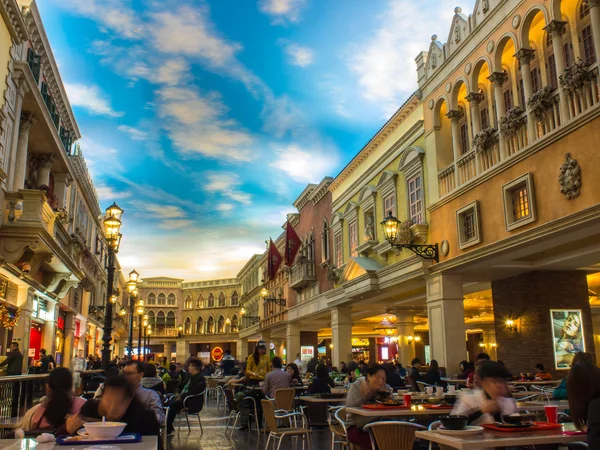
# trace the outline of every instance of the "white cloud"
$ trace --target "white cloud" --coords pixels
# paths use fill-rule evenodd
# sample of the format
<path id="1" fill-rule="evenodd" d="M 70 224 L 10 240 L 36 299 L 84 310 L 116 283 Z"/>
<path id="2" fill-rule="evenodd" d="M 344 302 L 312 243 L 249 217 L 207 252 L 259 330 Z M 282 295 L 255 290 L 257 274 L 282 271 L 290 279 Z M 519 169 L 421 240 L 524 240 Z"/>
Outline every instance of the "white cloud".
<path id="1" fill-rule="evenodd" d="M 208 182 L 204 187 L 208 192 L 219 193 L 223 196 L 231 200 L 247 205 L 252 204 L 252 198 L 250 194 L 237 189 L 241 184 L 239 176 L 233 173 L 220 172 L 218 173 L 211 173 L 206 176 Z"/>
<path id="2" fill-rule="evenodd" d="M 68 94 L 69 100 L 72 106 L 82 107 L 92 114 L 97 115 L 103 115 L 111 117 L 120 117 L 124 115 L 124 113 L 113 110 L 105 96 L 97 86 L 72 83 L 65 83 L 65 88 Z"/>
<path id="3" fill-rule="evenodd" d="M 306 67 L 314 63 L 314 53 L 310 48 L 299 45 L 300 44 L 291 43 L 284 46 L 285 50 L 290 60 L 291 64 L 301 67 Z"/>
<path id="4" fill-rule="evenodd" d="M 274 24 L 281 24 L 287 21 L 292 22 L 296 22 L 299 20 L 300 10 L 304 3 L 304 0 L 259 0 L 259 7 L 260 11 L 272 17 Z"/>
<path id="5" fill-rule="evenodd" d="M 161 222 L 158 226 L 163 229 L 177 229 L 188 228 L 192 226 L 193 226 L 194 222 L 190 220 L 182 219 L 175 219 L 171 220 L 165 220 Z"/>
<path id="6" fill-rule="evenodd" d="M 186 216 L 185 212 L 179 207 L 172 205 L 165 205 L 149 203 L 140 203 L 141 208 L 148 212 L 152 213 L 152 215 L 160 219 L 178 219 Z"/>
<path id="7" fill-rule="evenodd" d="M 250 148 L 253 139 L 250 134 L 246 131 L 235 121 L 226 117 L 227 108 L 222 103 L 219 95 L 214 93 L 203 96 L 197 89 L 189 87 L 165 87 L 158 91 L 160 101 L 158 107 L 160 116 L 168 120 L 165 126 L 177 148 L 184 153 L 196 153 L 213 158 L 240 161 L 247 161 L 252 159 Z"/>
<path id="8" fill-rule="evenodd" d="M 145 140 L 148 138 L 148 134 L 146 132 L 136 128 L 129 126 L 125 125 L 121 125 L 117 127 L 118 130 L 123 132 L 127 134 L 131 137 L 131 139 L 139 141 Z"/>
<path id="9" fill-rule="evenodd" d="M 292 144 L 277 151 L 277 159 L 270 166 L 281 171 L 296 181 L 305 183 L 318 182 L 325 176 L 330 174 L 337 164 L 335 155 L 330 152 L 326 153 L 315 149 L 301 149 L 297 144 Z"/>
<path id="10" fill-rule="evenodd" d="M 100 185 L 95 187 L 98 197 L 100 202 L 111 202 L 116 200 L 123 199 L 130 197 L 130 193 L 126 191 L 118 191 L 114 188 L 110 186 L 104 185 Z"/>
<path id="11" fill-rule="evenodd" d="M 216 210 L 222 212 L 230 212 L 235 208 L 233 204 L 229 203 L 221 203 L 216 206 Z"/>
<path id="12" fill-rule="evenodd" d="M 416 87 L 416 67 L 413 59 L 430 43 L 430 37 L 437 29 L 441 35 L 447 32 L 453 13 L 454 1 L 442 0 L 430 6 L 411 0 L 388 0 L 387 5 L 383 8 L 385 12 L 378 19 L 379 27 L 372 33 L 372 37 L 364 42 L 352 45 L 348 51 L 347 64 L 356 77 L 359 86 L 356 90 L 361 93 L 365 99 L 379 104 L 384 114 L 395 111 Z"/>

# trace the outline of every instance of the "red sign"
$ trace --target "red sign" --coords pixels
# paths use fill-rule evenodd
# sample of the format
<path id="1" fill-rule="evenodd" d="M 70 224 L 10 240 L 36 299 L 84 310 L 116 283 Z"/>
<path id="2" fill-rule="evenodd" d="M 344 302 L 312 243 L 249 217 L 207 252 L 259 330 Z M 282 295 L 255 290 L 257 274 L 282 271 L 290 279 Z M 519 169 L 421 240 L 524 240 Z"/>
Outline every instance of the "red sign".
<path id="1" fill-rule="evenodd" d="M 212 349 L 211 354 L 212 359 L 218 362 L 221 361 L 221 360 L 223 356 L 223 352 L 222 348 L 218 347 L 216 347 Z"/>

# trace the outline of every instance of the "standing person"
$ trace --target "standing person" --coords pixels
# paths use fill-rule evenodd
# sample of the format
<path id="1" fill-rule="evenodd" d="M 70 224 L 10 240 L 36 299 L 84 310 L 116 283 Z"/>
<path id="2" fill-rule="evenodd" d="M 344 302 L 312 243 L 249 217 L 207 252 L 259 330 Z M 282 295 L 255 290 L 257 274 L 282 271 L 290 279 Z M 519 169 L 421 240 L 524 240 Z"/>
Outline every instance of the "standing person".
<path id="1" fill-rule="evenodd" d="M 231 375 L 231 370 L 235 367 L 235 363 L 236 363 L 235 359 L 231 354 L 231 349 L 227 348 L 225 351 L 225 354 L 221 362 L 221 366 L 223 373 L 224 376 L 228 376 Z"/>
<path id="2" fill-rule="evenodd" d="M 85 370 L 86 362 L 83 350 L 80 349 L 75 357 L 71 360 L 71 369 L 73 373 L 74 388 L 76 392 L 79 390 L 81 382 L 81 372 Z"/>
<path id="3" fill-rule="evenodd" d="M 306 372 L 315 375 L 315 371 L 317 364 L 318 366 L 318 360 L 315 358 L 313 358 L 308 362 Z"/>
<path id="4" fill-rule="evenodd" d="M 592 363 L 586 362 L 581 362 L 573 365 L 567 379 L 567 387 L 570 413 L 574 423 L 578 430 L 587 431 L 587 443 L 590 449 L 596 449 L 600 448 L 600 369 Z"/>
<path id="5" fill-rule="evenodd" d="M 439 366 L 438 361 L 434 359 L 430 361 L 430 365 L 425 377 L 425 383 L 437 386 L 441 385 L 441 376 L 439 370 Z"/>
<path id="6" fill-rule="evenodd" d="M 47 351 L 46 350 L 42 348 L 40 351 L 40 356 L 41 354 L 40 361 L 40 373 L 47 373 L 52 370 L 54 369 L 54 365 L 50 356 L 47 355 Z"/>
<path id="7" fill-rule="evenodd" d="M 202 362 L 196 358 L 189 361 L 189 372 L 191 377 L 186 385 L 180 395 L 176 396 L 170 404 L 167 419 L 167 433 L 170 434 L 174 431 L 173 423 L 177 414 L 183 409 L 183 403 L 186 398 L 192 395 L 198 395 L 205 391 L 206 387 L 206 381 L 202 374 Z M 196 413 L 202 410 L 204 403 L 204 396 L 201 395 L 185 403 L 189 413 Z"/>
<path id="8" fill-rule="evenodd" d="M 297 366 L 300 373 L 301 374 L 305 374 L 306 372 L 306 366 L 304 362 L 301 358 L 301 354 L 297 352 L 296 359 L 295 358 L 294 363 Z"/>
<path id="9" fill-rule="evenodd" d="M 367 404 L 373 404 L 378 399 L 388 399 L 392 394 L 392 390 L 386 383 L 386 374 L 385 369 L 381 366 L 376 364 L 367 367 L 365 376 L 359 378 L 356 382 L 352 384 L 347 395 L 346 404 L 347 407 L 358 407 Z M 369 434 L 362 428 L 369 423 L 380 419 L 365 417 L 348 413 L 347 417 L 348 433 L 348 438 L 349 442 L 358 446 L 364 450 L 370 450 L 372 447 Z"/>
<path id="10" fill-rule="evenodd" d="M 487 361 L 479 364 L 476 370 L 479 384 L 477 388 L 466 390 L 462 390 L 458 400 L 452 411 L 452 415 L 464 415 L 468 416 L 468 424 L 477 425 L 484 423 L 502 422 L 502 416 L 513 414 L 517 412 L 517 407 L 515 401 L 510 394 L 510 390 L 507 383 L 508 373 L 502 365 L 496 362 Z"/>
<path id="11" fill-rule="evenodd" d="M 281 357 L 274 357 L 272 361 L 272 371 L 265 376 L 265 380 L 263 388 L 263 391 L 265 395 L 271 398 L 275 398 L 275 391 L 279 389 L 289 388 L 292 383 L 292 377 L 289 372 L 282 370 L 283 364 Z"/>
<path id="12" fill-rule="evenodd" d="M 153 390 L 144 388 L 141 383 L 141 381 L 144 375 L 144 364 L 139 361 L 130 360 L 126 362 L 123 372 L 124 377 L 131 385 L 134 390 L 137 400 L 143 405 L 154 412 L 157 420 L 160 425 L 164 424 L 165 420 L 165 414 L 159 394 Z"/>
<path id="13" fill-rule="evenodd" d="M 89 354 L 87 360 L 86 366 L 86 370 L 93 370 L 94 366 L 94 358 L 92 354 Z"/>
<path id="14" fill-rule="evenodd" d="M 23 355 L 19 350 L 19 346 L 17 342 L 12 342 L 10 346 L 10 351 L 7 355 L 7 357 L 4 361 L 0 363 L 0 367 L 6 365 L 7 367 L 7 375 L 11 376 L 14 375 L 22 375 Z"/>
<path id="15" fill-rule="evenodd" d="M 252 355 L 248 356 L 246 368 L 246 376 L 256 384 L 259 380 L 263 380 L 269 371 L 271 365 L 269 355 L 267 355 L 267 346 L 264 340 L 259 340 Z"/>
<path id="16" fill-rule="evenodd" d="M 422 364 L 419 358 L 415 357 L 411 362 L 411 367 L 408 373 L 407 377 L 410 385 L 413 390 L 417 392 L 420 392 L 419 384 L 418 386 L 417 381 L 422 381 L 420 371 Z"/>

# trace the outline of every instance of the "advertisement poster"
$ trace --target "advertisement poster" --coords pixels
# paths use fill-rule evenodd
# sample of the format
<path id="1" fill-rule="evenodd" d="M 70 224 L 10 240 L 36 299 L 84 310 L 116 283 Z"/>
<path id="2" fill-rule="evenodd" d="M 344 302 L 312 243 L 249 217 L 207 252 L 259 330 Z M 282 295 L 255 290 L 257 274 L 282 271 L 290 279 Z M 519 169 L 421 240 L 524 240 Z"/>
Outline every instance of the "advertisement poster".
<path id="1" fill-rule="evenodd" d="M 555 360 L 555 368 L 558 370 L 568 370 L 576 352 L 585 351 L 585 345 L 581 310 L 550 310 L 553 336 L 553 344 Z"/>
<path id="2" fill-rule="evenodd" d="M 301 346 L 301 359 L 306 365 L 313 357 L 314 359 L 314 347 L 312 346 Z"/>

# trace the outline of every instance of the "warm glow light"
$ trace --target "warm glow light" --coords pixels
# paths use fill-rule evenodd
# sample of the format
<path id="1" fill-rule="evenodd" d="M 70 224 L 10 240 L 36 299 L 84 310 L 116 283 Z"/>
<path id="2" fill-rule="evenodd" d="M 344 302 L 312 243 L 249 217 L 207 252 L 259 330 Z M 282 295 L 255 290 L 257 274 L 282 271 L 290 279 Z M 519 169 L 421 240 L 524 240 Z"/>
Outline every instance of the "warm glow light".
<path id="1" fill-rule="evenodd" d="M 124 210 L 119 207 L 116 203 L 113 203 L 112 205 L 108 207 L 105 211 L 107 217 L 111 217 L 120 220 Z"/>
<path id="2" fill-rule="evenodd" d="M 124 316 L 128 313 L 127 312 L 125 308 L 121 308 L 119 312 L 120 316 Z"/>
<path id="3" fill-rule="evenodd" d="M 416 341 L 414 342 L 419 342 L 421 341 L 421 337 L 419 336 L 415 336 L 414 340 Z"/>
<path id="4" fill-rule="evenodd" d="M 498 347 L 497 346 L 497 343 L 493 342 L 495 343 L 491 343 L 491 347 L 494 348 Z"/>
<path id="5" fill-rule="evenodd" d="M 143 322 L 142 321 L 144 327 L 148 326 L 148 320 L 146 319 L 144 319 Z"/>
<path id="6" fill-rule="evenodd" d="M 151 334 L 151 329 L 148 329 L 147 332 L 147 336 L 150 336 Z"/>
<path id="7" fill-rule="evenodd" d="M 266 287 L 263 287 L 261 290 L 261 297 L 263 298 L 267 298 L 268 294 L 268 289 L 267 291 Z"/>
<path id="8" fill-rule="evenodd" d="M 139 279 L 139 273 L 134 269 L 133 271 L 129 273 L 129 281 L 133 284 L 137 283 Z"/>
<path id="9" fill-rule="evenodd" d="M 333 343 L 332 345 L 331 343 L 329 346 L 330 349 L 333 349 L 334 347 Z"/>
<path id="10" fill-rule="evenodd" d="M 506 325 L 506 326 L 510 327 L 514 326 L 514 321 L 510 319 L 507 319 L 505 323 Z"/>
<path id="11" fill-rule="evenodd" d="M 481 348 L 485 348 L 485 343 L 481 342 L 480 344 L 479 342 L 479 347 Z"/>
<path id="12" fill-rule="evenodd" d="M 383 225 L 385 238 L 389 243 L 393 243 L 396 241 L 398 233 L 400 226 L 400 222 L 397 218 L 393 216 L 391 211 L 389 211 L 388 215 L 382 223 L 381 221 L 381 225 Z"/>
<path id="13" fill-rule="evenodd" d="M 231 324 L 231 320 L 228 316 L 225 321 L 226 324 L 229 325 Z"/>
<path id="14" fill-rule="evenodd" d="M 139 299 L 137 304 L 139 308 L 140 307 L 143 307 L 144 305 L 144 301 L 141 299 Z"/>
<path id="15" fill-rule="evenodd" d="M 117 300 L 117 296 L 116 295 L 112 295 L 110 298 L 110 302 L 114 304 L 115 304 Z"/>
<path id="16" fill-rule="evenodd" d="M 243 306 L 240 311 L 240 313 L 241 315 L 245 315 L 246 314 L 246 310 Z"/>

